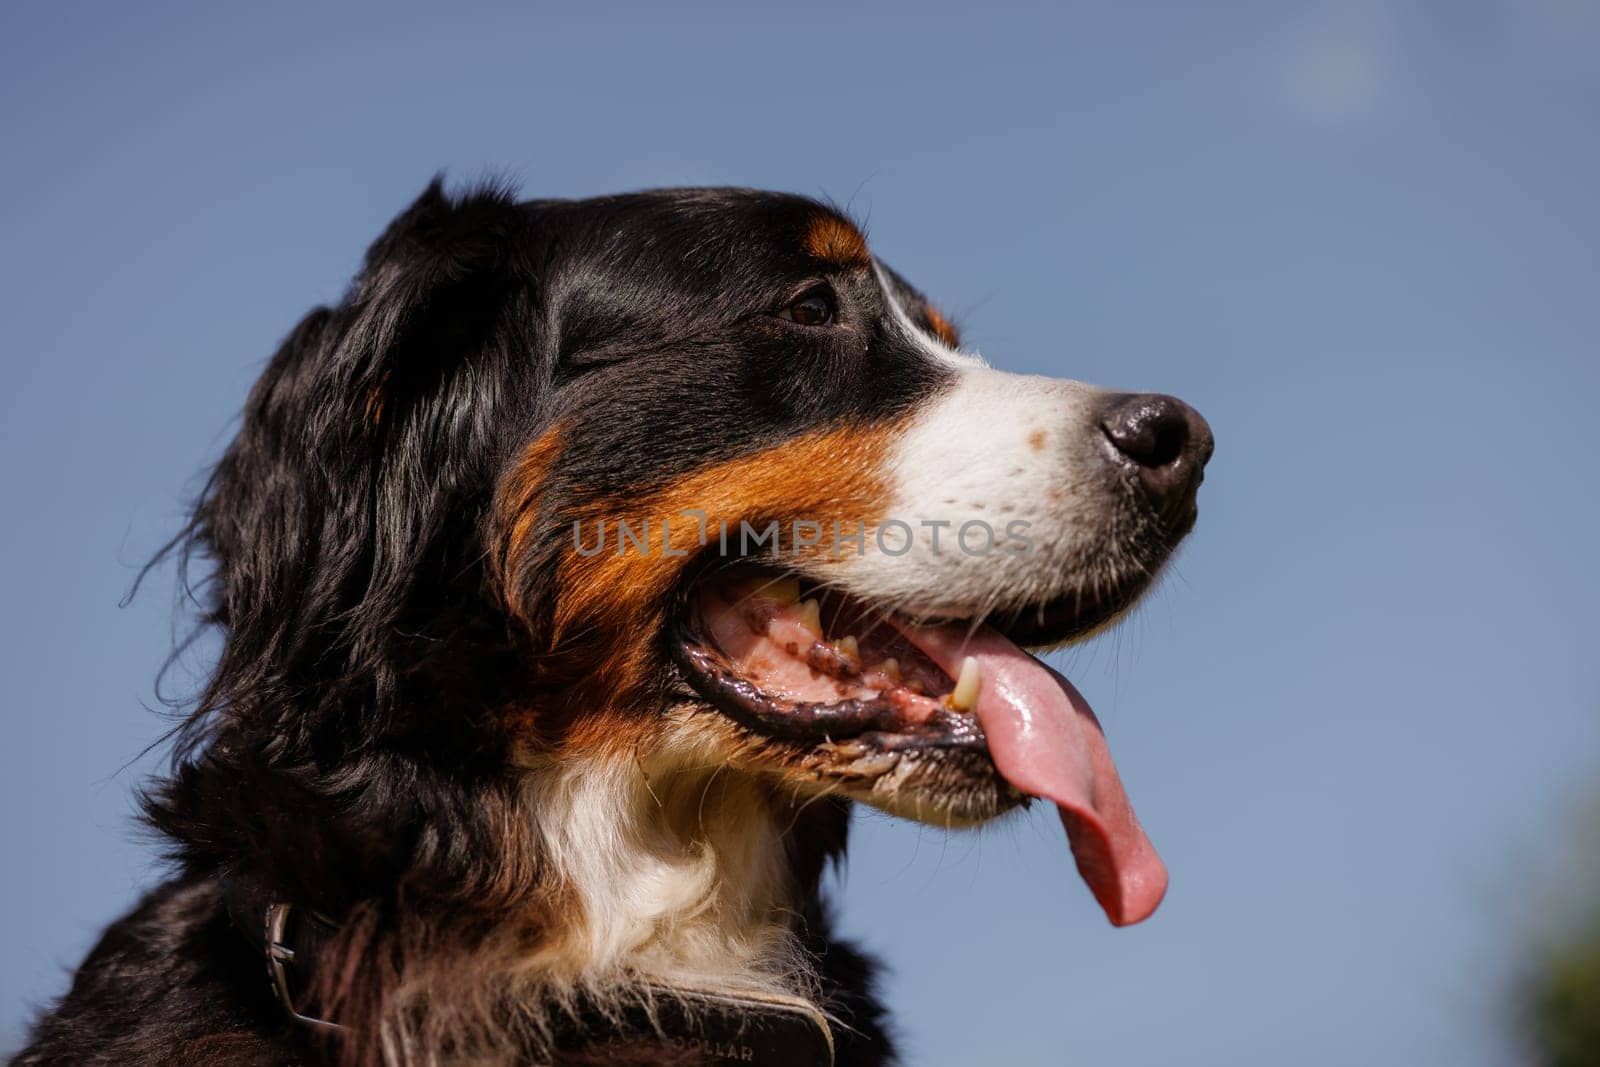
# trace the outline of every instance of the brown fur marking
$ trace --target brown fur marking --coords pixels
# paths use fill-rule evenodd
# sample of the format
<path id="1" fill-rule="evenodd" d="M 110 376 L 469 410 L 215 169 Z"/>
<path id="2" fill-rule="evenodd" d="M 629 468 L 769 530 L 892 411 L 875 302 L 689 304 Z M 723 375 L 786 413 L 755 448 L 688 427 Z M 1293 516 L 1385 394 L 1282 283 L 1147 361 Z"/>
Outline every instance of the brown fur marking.
<path id="1" fill-rule="evenodd" d="M 814 257 L 832 266 L 844 268 L 857 268 L 869 266 L 871 261 L 866 239 L 859 229 L 847 220 L 831 214 L 818 214 L 812 218 L 806 233 L 804 242 L 806 250 Z"/>
<path id="2" fill-rule="evenodd" d="M 926 314 L 933 331 L 940 341 L 953 348 L 959 347 L 960 343 L 959 334 L 948 318 L 937 309 L 930 305 L 926 309 Z"/>

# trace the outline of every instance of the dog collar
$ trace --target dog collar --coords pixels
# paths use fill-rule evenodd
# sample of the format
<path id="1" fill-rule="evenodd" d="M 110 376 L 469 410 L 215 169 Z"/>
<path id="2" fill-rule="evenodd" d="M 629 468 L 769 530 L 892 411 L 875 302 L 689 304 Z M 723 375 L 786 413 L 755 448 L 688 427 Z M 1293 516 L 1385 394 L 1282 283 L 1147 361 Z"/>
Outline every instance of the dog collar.
<path id="1" fill-rule="evenodd" d="M 592 1053 L 636 1051 L 641 1043 L 656 1042 L 709 1063 L 740 1063 L 773 1067 L 833 1067 L 834 1040 L 826 1017 L 814 1003 L 801 997 L 691 986 L 644 983 L 637 996 L 619 1009 L 583 1002 L 555 1023 L 555 1045 L 559 1050 Z M 346 1026 L 302 1012 L 296 1004 L 318 957 L 338 932 L 338 923 L 319 912 L 272 899 L 232 878 L 223 880 L 223 895 L 229 918 L 241 935 L 264 957 L 272 993 L 292 1022 L 315 1031 L 334 1034 L 346 1032 Z"/>

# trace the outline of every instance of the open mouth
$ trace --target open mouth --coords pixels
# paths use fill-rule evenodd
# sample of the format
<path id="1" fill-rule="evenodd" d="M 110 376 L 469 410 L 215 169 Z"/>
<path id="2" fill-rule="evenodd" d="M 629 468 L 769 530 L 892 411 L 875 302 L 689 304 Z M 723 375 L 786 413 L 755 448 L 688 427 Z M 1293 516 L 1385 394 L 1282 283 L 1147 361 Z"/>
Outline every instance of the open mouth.
<path id="1" fill-rule="evenodd" d="M 1060 643 L 1096 627 L 1119 612 L 1139 591 L 1086 604 L 1052 603 L 977 620 L 913 621 L 836 591 L 809 587 L 798 578 L 739 568 L 693 583 L 671 641 L 674 657 L 693 689 L 717 710 L 765 740 L 803 750 L 846 748 L 941 765 L 938 781 L 948 785 L 952 772 L 987 789 L 990 816 L 1033 796 L 1056 802 L 1080 872 L 1114 925 L 1138 922 L 1153 911 L 1166 890 L 1166 871 L 1133 815 L 1094 713 L 1067 680 L 1020 646 Z"/>

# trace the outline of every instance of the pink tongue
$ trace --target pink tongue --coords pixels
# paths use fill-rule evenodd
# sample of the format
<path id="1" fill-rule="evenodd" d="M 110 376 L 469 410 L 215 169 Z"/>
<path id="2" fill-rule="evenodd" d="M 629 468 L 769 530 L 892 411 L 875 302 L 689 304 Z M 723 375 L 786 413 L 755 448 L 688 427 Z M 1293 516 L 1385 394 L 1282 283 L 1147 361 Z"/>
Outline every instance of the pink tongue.
<path id="1" fill-rule="evenodd" d="M 1114 926 L 1130 925 L 1149 917 L 1160 903 L 1167 888 L 1167 870 L 1141 828 L 1124 791 L 1099 724 L 1087 702 L 1065 678 L 986 625 L 970 635 L 966 626 L 914 627 L 897 623 L 903 634 L 953 678 L 959 674 L 963 657 L 972 656 L 980 663 L 982 681 L 976 711 L 998 771 L 1018 790 L 1056 802 L 1079 871 Z"/>

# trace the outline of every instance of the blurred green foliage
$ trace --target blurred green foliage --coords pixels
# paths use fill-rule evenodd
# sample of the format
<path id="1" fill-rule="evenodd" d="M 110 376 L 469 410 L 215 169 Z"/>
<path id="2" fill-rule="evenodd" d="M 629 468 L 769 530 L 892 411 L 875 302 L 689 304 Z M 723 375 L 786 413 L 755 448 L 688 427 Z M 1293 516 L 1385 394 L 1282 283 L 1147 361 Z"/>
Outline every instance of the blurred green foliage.
<path id="1" fill-rule="evenodd" d="M 1600 1067 L 1600 918 L 1588 925 L 1586 935 L 1575 938 L 1545 955 L 1532 977 L 1529 990 L 1529 1034 L 1539 1063 L 1547 1067 Z"/>

